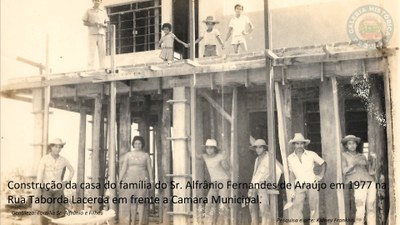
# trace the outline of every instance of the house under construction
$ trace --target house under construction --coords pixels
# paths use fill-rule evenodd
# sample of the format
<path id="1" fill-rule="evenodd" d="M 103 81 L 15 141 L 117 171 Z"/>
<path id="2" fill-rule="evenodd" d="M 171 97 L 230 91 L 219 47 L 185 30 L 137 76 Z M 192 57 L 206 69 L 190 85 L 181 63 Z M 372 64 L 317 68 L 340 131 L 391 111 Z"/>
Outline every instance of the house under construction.
<path id="1" fill-rule="evenodd" d="M 36 162 L 46 153 L 49 113 L 49 107 L 80 113 L 79 158 L 77 165 L 77 182 L 117 182 L 120 157 L 130 149 L 132 123 L 138 124 L 139 132 L 150 145 L 146 145 L 146 151 L 150 153 L 153 163 L 153 173 L 157 181 L 186 183 L 191 180 L 207 181 L 208 177 L 203 161 L 194 157 L 202 152 L 201 147 L 208 138 L 216 139 L 223 151 L 229 151 L 233 182 L 250 182 L 254 166 L 255 155 L 248 151 L 250 137 L 267 139 L 269 152 L 285 165 L 287 156 L 293 151 L 288 143 L 295 133 L 303 133 L 311 142 L 308 148 L 321 156 L 328 164 L 324 182 L 329 183 L 341 183 L 341 138 L 347 134 L 354 134 L 364 141 L 365 154 L 376 153 L 378 160 L 375 182 L 388 185 L 379 193 L 377 207 L 380 224 L 394 216 L 394 200 L 391 113 L 390 72 L 388 68 L 395 50 L 390 48 L 374 49 L 363 49 L 344 39 L 315 44 L 295 43 L 295 47 L 285 47 L 286 43 L 270 32 L 269 25 L 280 37 L 289 36 L 294 27 L 280 26 L 290 16 L 298 17 L 291 20 L 300 20 L 308 15 L 306 10 L 299 10 L 293 15 L 284 9 L 271 10 L 269 18 L 264 10 L 269 8 L 262 0 L 257 0 L 266 8 L 246 13 L 255 23 L 256 28 L 249 41 L 249 52 L 221 57 L 196 58 L 203 53 L 200 45 L 197 51 L 187 52 L 177 46 L 176 60 L 171 66 L 155 62 L 149 55 L 156 55 L 161 23 L 186 19 L 181 23 L 174 23 L 174 33 L 185 41 L 193 44 L 199 29 L 203 28 L 200 21 L 210 13 L 207 4 L 211 4 L 211 0 L 177 2 L 170 0 L 154 0 L 142 1 L 104 1 L 115 32 L 109 38 L 110 65 L 108 70 L 81 71 L 40 76 L 11 80 L 1 90 L 2 96 L 32 103 L 35 125 L 35 143 L 41 143 L 34 146 Z M 202 204 L 164 204 L 150 206 L 150 214 L 156 214 L 155 221 L 166 224 L 201 224 L 204 208 Z M 327 189 L 321 191 L 321 218 L 344 218 L 345 199 L 342 189 Z M 249 224 L 248 207 L 231 204 L 231 225 Z M 206 196 L 207 190 L 166 189 L 157 191 L 160 196 Z M 221 33 L 224 34 L 230 17 L 223 13 L 228 1 L 213 1 L 214 8 L 212 14 L 220 19 Z M 286 217 L 281 205 L 287 201 L 285 195 L 274 196 L 273 207 L 275 217 Z M 92 118 L 91 143 L 86 143 L 86 122 L 89 114 Z M 91 152 L 91 178 L 85 177 L 85 159 Z M 331 4 L 317 5 L 314 10 L 323 9 L 328 13 Z M 247 195 L 247 190 L 231 190 L 231 195 Z M 102 196 L 106 190 L 97 189 L 92 192 L 92 196 Z M 78 188 L 76 196 L 85 196 L 84 190 Z M 111 190 L 110 197 L 118 196 L 117 190 Z M 280 27 L 289 29 L 286 34 L 281 34 Z M 110 204 L 110 208 L 118 210 L 118 204 Z M 282 180 L 288 181 L 288 174 L 286 170 Z M 92 209 L 101 209 L 102 205 L 92 205 Z M 312 26 L 312 21 L 303 21 L 306 25 Z"/>

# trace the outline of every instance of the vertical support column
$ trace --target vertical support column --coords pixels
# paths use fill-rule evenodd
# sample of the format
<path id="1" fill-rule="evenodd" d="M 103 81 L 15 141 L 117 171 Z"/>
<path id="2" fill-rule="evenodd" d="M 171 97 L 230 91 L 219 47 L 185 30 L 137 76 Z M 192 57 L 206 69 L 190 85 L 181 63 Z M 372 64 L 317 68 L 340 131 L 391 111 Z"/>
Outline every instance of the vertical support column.
<path id="1" fill-rule="evenodd" d="M 84 189 L 80 187 L 80 183 L 81 184 L 85 182 L 85 160 L 86 140 L 86 111 L 85 109 L 81 107 L 80 114 L 80 121 L 79 136 L 78 155 L 77 176 L 77 182 L 79 186 L 77 189 L 76 193 L 78 198 L 80 198 L 84 197 Z M 77 205 L 77 210 L 83 210 L 84 208 L 84 203 Z"/>
<path id="2" fill-rule="evenodd" d="M 215 117 L 215 112 L 214 108 L 210 105 L 209 106 L 209 113 L 210 129 L 210 138 L 215 139 L 216 139 L 216 132 L 215 119 L 216 115 Z"/>
<path id="3" fill-rule="evenodd" d="M 275 82 L 275 90 L 277 110 L 278 126 L 278 137 L 281 155 L 282 157 L 282 161 L 284 172 L 283 170 L 284 178 L 286 183 L 290 183 L 289 176 L 289 172 L 287 158 L 289 145 L 288 147 L 289 136 L 290 134 L 286 129 L 292 126 L 287 120 L 290 118 L 291 110 L 291 98 L 290 87 L 285 87 L 289 85 L 285 85 L 283 88 L 279 82 Z M 290 202 L 290 196 L 286 194 L 286 202 Z M 290 215 L 290 211 L 289 213 L 288 215 Z"/>
<path id="4" fill-rule="evenodd" d="M 51 96 L 51 88 L 50 86 L 46 86 L 45 88 L 44 86 L 44 92 L 43 121 L 43 142 L 42 140 L 43 148 L 43 155 L 45 155 L 47 151 L 48 142 L 49 124 L 49 112 Z M 49 36 L 50 35 L 46 34 L 46 65 L 45 70 L 46 76 L 45 74 L 45 79 L 49 79 L 50 70 L 49 65 Z"/>
<path id="5" fill-rule="evenodd" d="M 95 102 L 94 106 L 93 121 L 93 126 L 92 149 L 92 156 L 91 175 L 92 179 L 91 182 L 94 183 L 99 183 L 99 177 L 100 167 L 99 163 L 101 160 L 100 161 L 101 135 L 101 126 L 103 126 L 102 117 L 102 103 L 100 95 L 96 96 L 94 100 Z M 92 193 L 92 197 L 98 197 L 99 195 L 99 189 L 92 189 L 91 191 Z M 93 204 L 92 206 L 92 210 L 98 210 L 100 209 L 100 205 L 98 204 Z"/>
<path id="6" fill-rule="evenodd" d="M 234 183 L 238 183 L 239 179 L 239 169 L 238 164 L 239 166 L 238 151 L 238 145 L 237 118 L 238 112 L 237 108 L 238 102 L 238 94 L 237 87 L 233 87 L 232 100 L 232 111 L 231 116 L 232 120 L 231 127 L 231 156 L 230 154 L 231 160 L 231 168 L 232 172 L 231 177 L 231 181 Z M 238 223 L 238 205 L 236 204 L 232 204 L 231 207 L 231 224 L 233 225 L 237 225 Z M 237 196 L 237 194 L 238 190 L 234 189 L 231 189 L 231 196 Z"/>
<path id="7" fill-rule="evenodd" d="M 397 75 L 397 67 L 394 65 L 397 65 L 395 60 L 398 56 L 394 56 L 386 59 L 387 65 L 386 63 L 387 68 L 384 75 L 385 104 L 386 117 L 386 121 L 387 127 L 386 126 L 387 136 L 387 143 L 388 161 L 389 169 L 388 167 L 389 185 L 389 197 L 391 204 L 396 202 L 395 194 L 396 194 L 395 170 L 394 165 L 396 165 L 394 147 L 395 146 L 394 139 L 394 132 L 393 122 L 394 124 L 392 111 L 394 104 L 395 100 L 394 98 L 392 102 L 392 95 L 394 95 L 391 88 L 392 88 L 391 83 L 392 82 L 391 75 Z M 396 214 L 399 204 L 392 204 L 390 206 L 388 220 L 388 224 L 396 224 Z"/>
<path id="8" fill-rule="evenodd" d="M 271 65 L 271 61 L 267 59 L 267 66 L 269 73 L 269 77 L 267 73 L 266 81 L 267 79 L 266 86 L 266 96 L 268 109 L 267 110 L 267 123 L 268 145 L 268 150 L 270 158 L 269 159 L 269 174 L 272 175 L 272 180 L 275 181 L 276 179 L 276 170 L 275 166 L 276 160 L 276 137 L 275 130 L 276 132 L 275 115 L 275 100 L 274 96 L 275 92 L 274 75 L 274 69 Z M 272 217 L 270 221 L 276 221 L 277 215 L 277 195 L 270 195 L 271 213 Z"/>
<path id="9" fill-rule="evenodd" d="M 324 79 L 320 86 L 320 96 L 319 101 L 320 109 L 321 131 L 322 157 L 327 162 L 327 167 L 326 174 L 324 179 L 328 187 L 331 182 L 342 183 L 341 162 L 341 147 L 340 142 L 342 135 L 340 125 L 339 106 L 336 77 L 332 77 L 330 78 Z M 330 210 L 326 210 L 326 218 L 345 218 L 344 205 L 344 196 L 343 189 L 335 189 L 335 190 L 327 188 L 324 195 L 327 200 L 325 207 Z M 338 207 L 331 207 L 334 205 Z"/>
<path id="10" fill-rule="evenodd" d="M 388 180 L 386 176 L 387 166 L 386 150 L 385 135 L 385 130 L 384 128 L 385 124 L 384 99 L 384 94 L 382 90 L 383 86 L 382 80 L 380 76 L 376 75 L 369 75 L 369 82 L 371 86 L 368 105 L 368 150 L 369 148 L 368 158 L 369 160 L 371 154 L 375 153 L 377 158 L 377 162 L 375 174 L 375 182 L 380 183 L 388 183 Z M 378 191 L 377 201 L 378 205 L 377 210 L 377 224 L 386 224 L 386 215 L 388 206 L 386 202 L 386 192 L 384 196 Z"/>
<path id="11" fill-rule="evenodd" d="M 170 178 L 165 175 L 172 173 L 171 172 L 171 144 L 167 137 L 171 137 L 171 106 L 167 101 L 171 99 L 171 93 L 168 91 L 163 91 L 163 100 L 161 124 L 160 132 L 161 138 L 162 158 L 161 156 L 162 164 L 162 173 L 160 173 L 160 182 L 170 183 Z M 163 225 L 170 225 L 170 218 L 168 214 L 169 210 L 169 203 L 162 203 L 162 208 L 160 208 L 160 212 L 161 210 L 163 215 L 162 222 Z M 160 189 L 162 197 L 169 199 L 171 195 L 171 191 L 169 188 L 161 190 Z"/>
<path id="12" fill-rule="evenodd" d="M 32 172 L 31 176 L 36 176 L 39 163 L 38 163 L 43 155 L 43 148 L 44 150 L 43 141 L 43 89 L 33 89 L 32 92 L 32 110 L 34 122 L 34 131 L 35 131 L 33 135 L 33 158 L 34 162 L 38 162 L 33 164 Z"/>
<path id="13" fill-rule="evenodd" d="M 121 102 L 120 105 L 119 126 L 119 131 L 120 135 L 119 140 L 119 155 L 120 157 L 126 153 L 130 151 L 131 142 L 131 115 L 130 104 L 130 100 L 129 96 L 125 96 L 120 98 Z"/>
<path id="14" fill-rule="evenodd" d="M 196 181 L 199 180 L 198 177 L 198 170 L 197 165 L 199 161 L 201 161 L 196 158 L 197 153 L 196 150 L 196 146 L 200 146 L 201 145 L 197 145 L 197 130 L 198 128 L 196 127 L 197 123 L 197 116 L 196 112 L 197 106 L 197 93 L 193 83 L 192 84 L 190 90 L 190 127 L 191 133 L 190 131 L 191 137 L 190 143 L 191 155 L 191 159 L 192 163 L 191 167 L 192 173 L 192 181 Z M 200 204 L 194 204 L 192 205 L 193 209 L 193 225 L 197 225 L 200 224 L 200 218 L 201 212 L 199 212 L 199 208 L 198 205 Z M 196 199 L 199 195 L 199 194 L 197 189 L 193 190 L 192 191 L 192 197 Z"/>
<path id="15" fill-rule="evenodd" d="M 173 180 L 181 185 L 185 185 L 188 179 L 185 175 L 189 174 L 189 169 L 190 163 L 188 155 L 188 145 L 187 140 L 183 137 L 187 137 L 190 131 L 188 124 L 190 124 L 190 110 L 187 101 L 189 96 L 188 88 L 182 87 L 177 87 L 173 89 L 174 104 L 173 105 L 173 131 L 175 139 L 173 141 L 173 171 L 174 175 Z M 189 212 L 189 205 L 183 204 L 175 204 L 174 207 L 174 224 L 180 224 L 182 225 L 189 224 L 188 216 L 184 214 Z M 175 188 L 173 191 L 174 195 L 185 197 L 190 197 L 190 190 Z"/>
<path id="16" fill-rule="evenodd" d="M 108 180 L 111 184 L 116 182 L 117 167 L 116 162 L 116 148 L 117 144 L 116 135 L 117 131 L 116 130 L 116 99 L 117 95 L 116 82 L 114 81 L 110 83 L 110 102 L 109 109 L 110 115 L 109 113 L 108 128 L 108 138 L 109 142 L 108 151 Z M 111 74 L 115 76 L 116 65 L 115 56 L 116 52 L 116 29 L 115 25 L 111 25 L 112 38 L 111 39 Z M 116 189 L 109 190 L 110 198 L 111 199 L 115 198 L 117 195 Z M 111 201 L 109 204 L 110 209 L 117 211 L 117 205 Z"/>
<path id="17" fill-rule="evenodd" d="M 116 128 L 116 96 L 117 92 L 116 88 L 116 84 L 115 82 L 111 82 L 110 89 L 110 119 L 108 122 L 108 126 L 109 130 L 108 135 L 109 135 L 108 160 L 108 180 L 111 184 L 116 182 Z M 109 190 L 110 194 L 110 199 L 112 199 L 116 197 L 117 196 L 116 189 L 111 189 Z M 112 210 L 116 211 L 117 207 L 117 205 L 111 201 L 109 205 Z"/>

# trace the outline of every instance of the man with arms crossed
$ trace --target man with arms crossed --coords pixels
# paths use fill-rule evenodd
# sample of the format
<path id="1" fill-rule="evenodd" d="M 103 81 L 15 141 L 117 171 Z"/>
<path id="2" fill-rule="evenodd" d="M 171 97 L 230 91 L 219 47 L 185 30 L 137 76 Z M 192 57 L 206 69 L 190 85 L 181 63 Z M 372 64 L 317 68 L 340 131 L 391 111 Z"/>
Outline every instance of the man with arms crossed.
<path id="1" fill-rule="evenodd" d="M 326 168 L 326 162 L 319 156 L 315 152 L 311 151 L 305 149 L 305 146 L 309 144 L 310 140 L 305 138 L 301 133 L 296 133 L 293 139 L 291 139 L 288 143 L 294 146 L 294 152 L 288 156 L 288 162 L 290 174 L 290 180 L 295 183 L 300 182 L 300 184 L 306 183 L 310 183 L 319 182 L 323 178 Z M 294 219 L 304 219 L 303 212 L 303 207 L 306 196 L 308 197 L 310 210 L 310 219 L 314 220 L 309 224 L 319 224 L 316 219 L 319 218 L 319 193 L 318 189 L 308 188 L 295 188 L 291 196 L 293 199 L 293 205 L 291 213 L 292 213 L 291 218 Z M 321 165 L 322 169 L 320 174 L 315 175 L 314 170 L 314 163 Z"/>

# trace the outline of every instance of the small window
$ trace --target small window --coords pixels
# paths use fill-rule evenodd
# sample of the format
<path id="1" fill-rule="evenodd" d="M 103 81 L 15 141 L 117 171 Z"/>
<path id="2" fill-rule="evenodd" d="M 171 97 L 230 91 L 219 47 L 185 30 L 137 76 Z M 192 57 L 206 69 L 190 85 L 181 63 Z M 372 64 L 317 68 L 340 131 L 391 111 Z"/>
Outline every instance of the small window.
<path id="1" fill-rule="evenodd" d="M 107 11 L 110 18 L 110 23 L 116 25 L 116 54 L 118 54 L 147 51 L 156 49 L 160 37 L 161 11 L 161 0 L 153 0 L 151 1 L 145 1 L 130 3 L 122 5 L 112 6 L 107 7 Z"/>

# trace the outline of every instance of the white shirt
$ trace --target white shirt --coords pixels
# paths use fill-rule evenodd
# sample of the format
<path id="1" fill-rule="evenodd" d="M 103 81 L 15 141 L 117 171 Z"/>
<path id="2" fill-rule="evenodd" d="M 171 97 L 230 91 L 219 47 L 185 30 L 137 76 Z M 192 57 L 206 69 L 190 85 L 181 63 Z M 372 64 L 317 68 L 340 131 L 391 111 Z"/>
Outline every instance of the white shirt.
<path id="1" fill-rule="evenodd" d="M 242 32 L 244 32 L 246 30 L 246 26 L 249 24 L 251 24 L 251 22 L 247 16 L 243 15 L 239 16 L 241 17 L 237 17 L 235 16 L 230 20 L 229 27 L 232 28 L 232 35 L 233 37 L 237 36 L 241 36 L 243 35 Z"/>
<path id="2" fill-rule="evenodd" d="M 215 28 L 210 32 L 205 31 L 202 36 L 204 41 L 204 45 L 217 45 L 218 43 L 217 37 L 220 36 L 220 32 L 216 29 Z"/>
<path id="3" fill-rule="evenodd" d="M 62 182 L 62 175 L 63 173 L 65 168 L 70 165 L 69 161 L 65 158 L 61 156 L 60 156 L 56 159 L 49 154 L 47 154 L 40 160 L 38 172 L 37 181 L 38 182 L 48 183 L 53 181 L 58 182 Z"/>
<path id="4" fill-rule="evenodd" d="M 265 181 L 269 178 L 270 178 L 269 174 L 269 157 L 268 153 L 264 153 L 264 154 L 257 157 L 255 163 L 252 180 L 251 183 L 259 183 Z M 276 175 L 276 182 L 278 183 L 279 180 L 282 173 L 281 167 L 277 165 L 281 164 L 277 160 L 276 162 L 276 169 L 275 167 Z"/>
<path id="5" fill-rule="evenodd" d="M 321 165 L 325 162 L 322 158 L 318 156 L 315 152 L 307 150 L 304 150 L 303 154 L 301 156 L 301 162 L 300 160 L 296 153 L 294 152 L 288 156 L 288 160 L 289 170 L 294 173 L 295 177 L 296 177 L 296 181 L 303 182 L 311 183 L 314 182 L 315 178 L 314 167 L 314 163 Z"/>
<path id="6" fill-rule="evenodd" d="M 82 20 L 91 23 L 97 23 L 106 25 L 107 22 L 109 22 L 109 18 L 105 10 L 104 10 L 100 8 L 96 9 L 95 8 L 91 8 L 87 10 Z M 90 36 L 91 35 L 105 35 L 107 29 L 101 26 L 89 26 L 88 28 Z"/>

